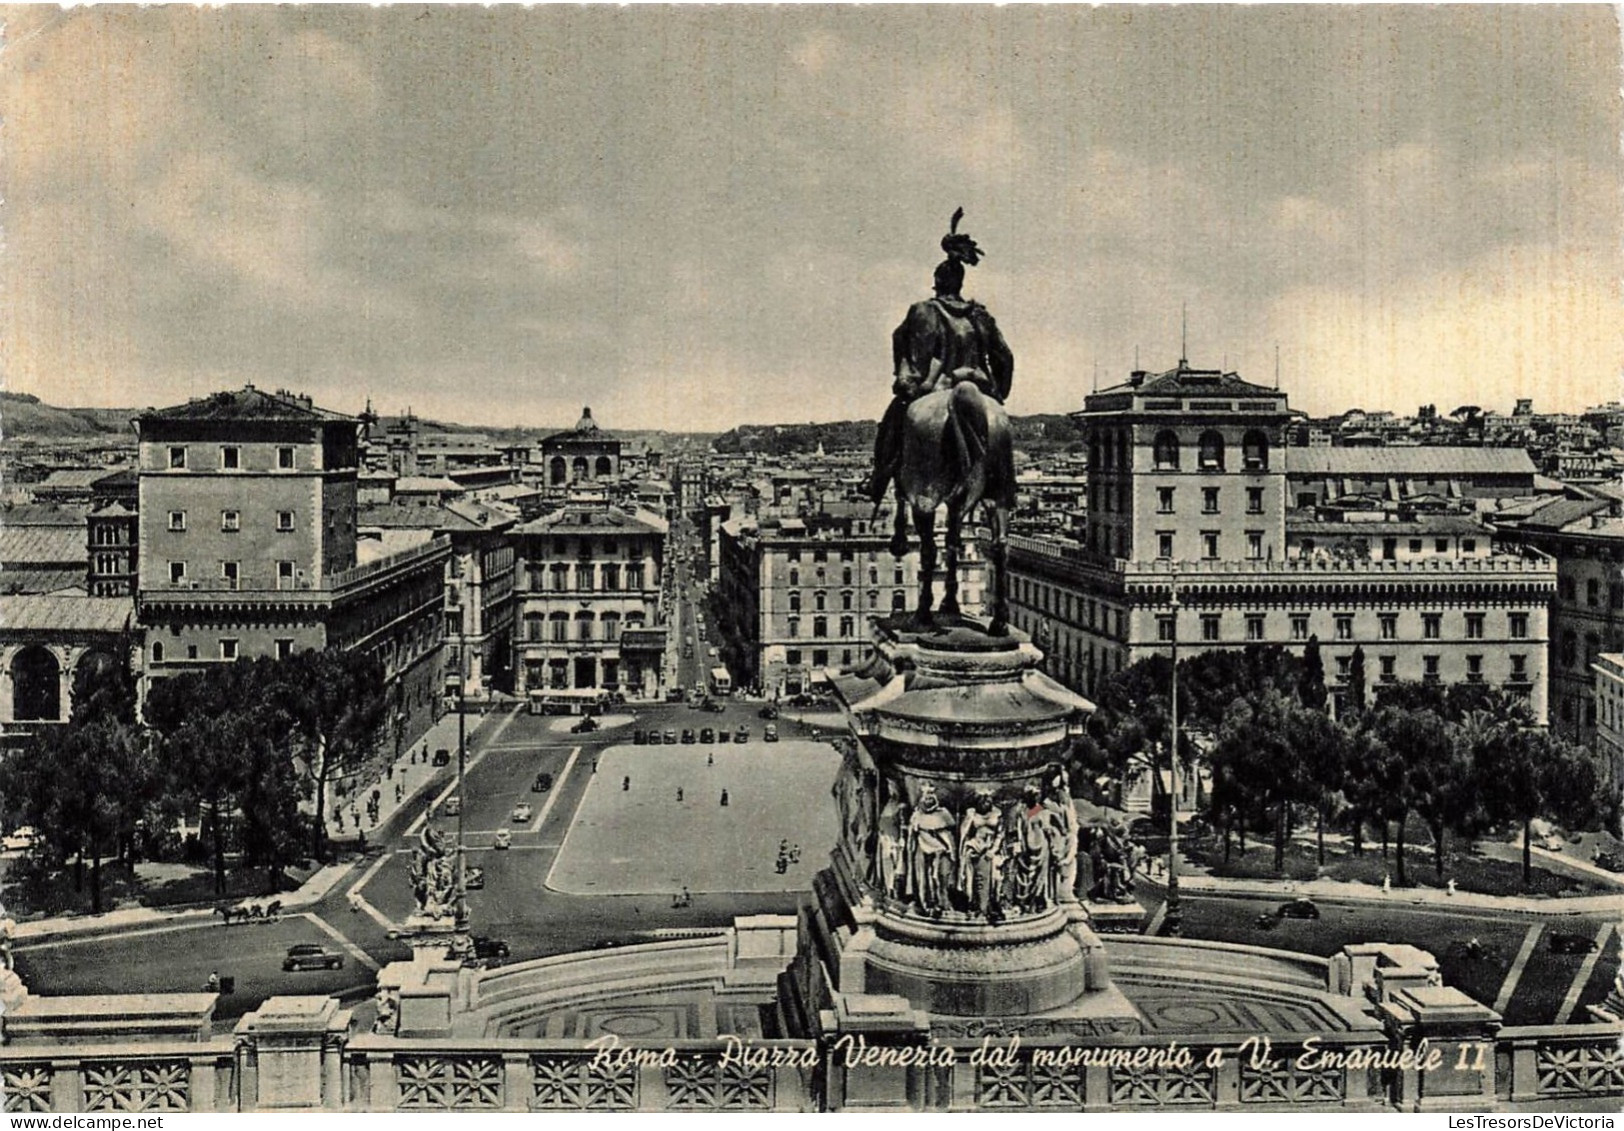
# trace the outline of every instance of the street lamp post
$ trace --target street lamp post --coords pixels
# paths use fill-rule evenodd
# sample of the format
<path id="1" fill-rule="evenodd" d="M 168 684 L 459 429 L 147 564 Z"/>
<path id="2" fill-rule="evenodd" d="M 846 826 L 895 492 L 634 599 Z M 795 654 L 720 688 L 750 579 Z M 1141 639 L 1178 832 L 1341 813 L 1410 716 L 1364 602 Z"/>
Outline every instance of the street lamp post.
<path id="1" fill-rule="evenodd" d="M 1170 607 L 1172 615 L 1171 648 L 1172 665 L 1170 705 L 1170 744 L 1168 872 L 1164 927 L 1167 936 L 1178 937 L 1182 930 L 1182 913 L 1179 888 L 1178 823 L 1179 799 L 1179 769 L 1178 658 L 1178 615 L 1180 607 L 1177 586 L 1177 565 L 1175 561 L 1170 572 Z"/>
<path id="2" fill-rule="evenodd" d="M 465 638 L 458 646 L 459 683 L 458 688 L 458 750 L 456 795 L 459 801 L 457 816 L 457 856 L 456 860 L 454 928 L 452 952 L 455 957 L 465 960 L 471 955 L 472 945 L 469 935 L 469 914 L 467 902 L 467 879 L 464 814 L 466 809 L 464 783 L 466 764 L 466 683 L 469 676 Z"/>

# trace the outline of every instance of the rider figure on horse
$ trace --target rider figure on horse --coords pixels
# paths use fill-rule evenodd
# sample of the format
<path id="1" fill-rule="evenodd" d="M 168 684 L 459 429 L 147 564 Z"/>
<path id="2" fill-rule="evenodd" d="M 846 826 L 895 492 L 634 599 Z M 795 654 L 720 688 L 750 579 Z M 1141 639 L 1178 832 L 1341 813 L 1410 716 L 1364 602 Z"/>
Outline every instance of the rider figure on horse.
<path id="1" fill-rule="evenodd" d="M 875 450 L 875 467 L 867 492 L 877 511 L 901 465 L 904 425 L 908 406 L 922 395 L 969 380 L 1001 404 L 1009 394 L 1013 377 L 1013 355 L 990 313 L 979 303 L 961 297 L 965 265 L 977 265 L 982 254 L 972 237 L 956 230 L 964 212 L 960 207 L 952 217 L 950 231 L 940 242 L 947 258 L 935 268 L 934 297 L 913 304 L 893 336 L 894 375 L 893 398 L 880 423 Z M 898 557 L 907 551 L 905 508 L 900 506 L 891 551 Z"/>

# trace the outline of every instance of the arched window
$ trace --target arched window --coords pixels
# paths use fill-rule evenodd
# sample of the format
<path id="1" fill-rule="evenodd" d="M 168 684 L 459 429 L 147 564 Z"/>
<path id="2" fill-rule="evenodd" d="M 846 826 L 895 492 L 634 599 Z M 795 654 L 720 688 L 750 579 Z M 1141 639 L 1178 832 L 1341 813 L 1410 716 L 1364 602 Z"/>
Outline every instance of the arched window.
<path id="1" fill-rule="evenodd" d="M 1171 430 L 1164 430 L 1157 433 L 1154 442 L 1154 465 L 1156 470 L 1177 470 L 1180 465 L 1180 445 L 1176 433 Z"/>
<path id="2" fill-rule="evenodd" d="M 1224 439 L 1217 430 L 1208 430 L 1201 435 L 1199 443 L 1199 465 L 1201 470 L 1224 470 Z"/>
<path id="3" fill-rule="evenodd" d="M 1246 432 L 1243 438 L 1243 468 L 1248 471 L 1258 471 L 1267 470 L 1269 458 L 1269 446 L 1267 436 L 1262 431 L 1254 429 Z"/>
<path id="4" fill-rule="evenodd" d="M 21 649 L 13 659 L 11 670 L 13 689 L 13 718 L 18 721 L 61 721 L 62 713 L 60 678 L 61 670 L 55 655 L 47 649 L 36 645 Z"/>
<path id="5" fill-rule="evenodd" d="M 613 472 L 613 467 L 611 459 L 607 456 L 600 456 L 596 459 L 595 466 L 595 475 L 601 477 L 610 476 Z"/>
<path id="6" fill-rule="evenodd" d="M 898 590 L 893 593 L 892 602 L 892 610 L 898 612 L 906 610 L 906 594 L 903 590 Z"/>
<path id="7" fill-rule="evenodd" d="M 572 478 L 577 481 L 585 480 L 588 476 L 588 463 L 585 457 L 575 457 L 572 462 L 571 468 L 572 472 Z"/>
<path id="8" fill-rule="evenodd" d="M 814 593 L 814 606 L 817 611 L 824 611 L 826 607 L 826 592 L 819 590 Z"/>
<path id="9" fill-rule="evenodd" d="M 565 485 L 567 478 L 567 463 L 563 457 L 559 456 L 553 458 L 550 462 L 549 478 L 552 485 L 556 486 Z"/>
<path id="10" fill-rule="evenodd" d="M 155 664 L 164 662 L 164 649 L 161 641 L 156 641 L 152 647 L 152 660 Z"/>

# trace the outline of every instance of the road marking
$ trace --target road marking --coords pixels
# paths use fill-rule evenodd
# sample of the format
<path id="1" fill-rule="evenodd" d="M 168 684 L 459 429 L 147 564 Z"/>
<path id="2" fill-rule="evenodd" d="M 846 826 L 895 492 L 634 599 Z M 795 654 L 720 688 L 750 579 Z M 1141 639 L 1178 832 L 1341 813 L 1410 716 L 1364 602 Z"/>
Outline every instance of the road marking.
<path id="1" fill-rule="evenodd" d="M 311 912 L 305 912 L 300 914 L 330 936 L 356 961 L 376 973 L 381 969 L 378 963 L 344 935 L 318 915 Z"/>
<path id="2" fill-rule="evenodd" d="M 389 920 L 371 904 L 361 893 L 362 889 L 389 860 L 390 856 L 386 854 L 380 856 L 360 877 L 347 891 L 347 898 L 352 907 L 364 912 L 387 931 L 396 929 L 396 925 Z"/>
<path id="3" fill-rule="evenodd" d="M 1588 954 L 1582 963 L 1561 1005 L 1552 1019 L 1554 1024 L 1565 1024 L 1568 1017 L 1577 1009 L 1581 995 L 1606 947 L 1615 925 L 1607 921 L 1599 928 L 1595 938 L 1596 948 Z"/>
<path id="4" fill-rule="evenodd" d="M 1503 1014 L 1514 993 L 1523 971 L 1534 951 L 1543 929 L 1543 924 L 1535 923 L 1529 927 L 1519 950 L 1506 975 L 1492 1007 L 1496 1012 Z"/>
<path id="5" fill-rule="evenodd" d="M 426 823 L 428 810 L 437 810 L 458 786 L 458 776 L 454 773 L 450 782 L 422 813 L 408 826 L 404 835 L 409 837 L 418 833 Z M 481 746 L 479 752 L 468 760 L 464 768 L 464 775 L 476 767 L 520 712 L 516 708 L 504 718 L 492 735 L 489 742 Z"/>
<path id="6" fill-rule="evenodd" d="M 555 781 L 547 800 L 535 821 L 528 831 L 538 834 L 562 790 L 564 784 L 575 764 L 582 748 L 578 746 L 573 748 L 562 770 Z"/>
<path id="7" fill-rule="evenodd" d="M 1143 929 L 1143 935 L 1150 937 L 1155 937 L 1159 931 L 1167 911 L 1167 904 L 1163 901 L 1158 907 Z"/>

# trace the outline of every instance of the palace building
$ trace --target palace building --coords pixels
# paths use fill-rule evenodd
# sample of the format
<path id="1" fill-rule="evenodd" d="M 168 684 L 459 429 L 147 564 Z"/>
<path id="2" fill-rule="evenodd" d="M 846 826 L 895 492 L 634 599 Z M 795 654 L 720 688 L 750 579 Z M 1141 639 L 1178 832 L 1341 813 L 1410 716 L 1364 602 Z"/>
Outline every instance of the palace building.
<path id="1" fill-rule="evenodd" d="M 1120 669 L 1179 644 L 1190 651 L 1265 643 L 1299 648 L 1318 637 L 1333 697 L 1342 698 L 1354 647 L 1364 648 L 1368 687 L 1391 681 L 1485 682 L 1528 699 L 1538 719 L 1546 718 L 1547 607 L 1556 588 L 1556 564 L 1543 553 L 1499 548 L 1493 530 L 1446 500 L 1358 496 L 1331 503 L 1293 497 L 1285 444 L 1290 413 L 1286 393 L 1184 363 L 1163 374 L 1134 373 L 1126 383 L 1089 396 L 1077 418 L 1086 430 L 1090 466 L 1087 516 L 1081 536 L 1011 537 L 1011 618 L 1047 651 L 1049 672 L 1087 695 Z"/>

